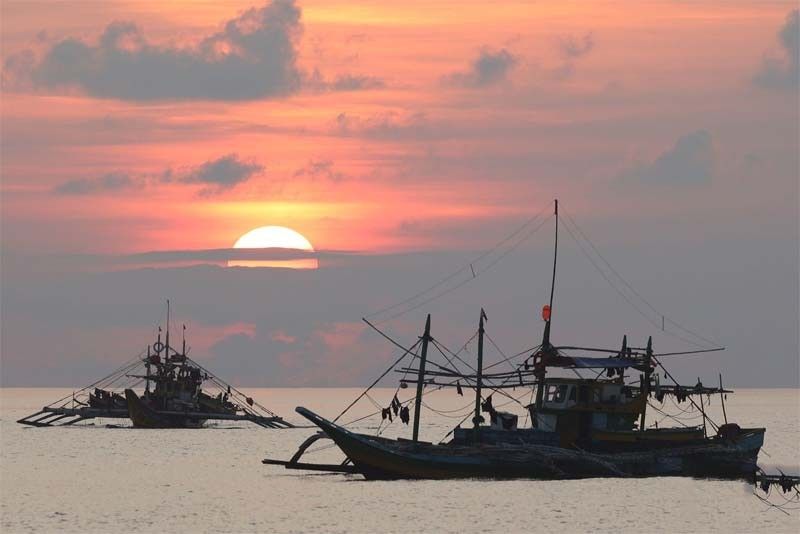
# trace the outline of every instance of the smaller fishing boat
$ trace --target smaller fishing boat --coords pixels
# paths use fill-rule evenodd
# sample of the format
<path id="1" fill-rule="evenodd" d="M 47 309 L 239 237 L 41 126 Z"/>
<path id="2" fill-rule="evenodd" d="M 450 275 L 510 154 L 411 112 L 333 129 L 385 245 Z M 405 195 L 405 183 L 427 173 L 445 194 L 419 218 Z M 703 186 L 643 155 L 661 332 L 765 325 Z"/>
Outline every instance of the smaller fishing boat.
<path id="1" fill-rule="evenodd" d="M 266 428 L 291 428 L 291 424 L 219 378 L 188 356 L 184 325 L 182 347 L 178 350 L 170 344 L 169 317 L 169 301 L 167 301 L 167 325 L 163 343 L 161 326 L 156 341 L 133 359 L 106 377 L 17 421 L 18 423 L 39 427 L 72 425 L 79 422 L 99 418 L 129 418 L 135 428 L 201 428 L 209 421 L 247 421 Z M 136 390 L 143 386 L 143 391 Z"/>

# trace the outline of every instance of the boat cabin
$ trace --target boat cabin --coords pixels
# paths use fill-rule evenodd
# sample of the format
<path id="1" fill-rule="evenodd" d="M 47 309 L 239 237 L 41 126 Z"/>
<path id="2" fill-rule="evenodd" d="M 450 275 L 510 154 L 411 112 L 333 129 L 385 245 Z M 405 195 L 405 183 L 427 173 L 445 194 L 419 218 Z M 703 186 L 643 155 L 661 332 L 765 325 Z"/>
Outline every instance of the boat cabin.
<path id="1" fill-rule="evenodd" d="M 545 381 L 541 407 L 537 410 L 533 404 L 528 406 L 534 426 L 540 430 L 559 433 L 561 446 L 571 446 L 587 440 L 597 431 L 633 431 L 645 405 L 645 400 L 640 394 L 640 389 L 626 385 L 620 380 L 602 380 L 571 378 L 549 378 Z"/>

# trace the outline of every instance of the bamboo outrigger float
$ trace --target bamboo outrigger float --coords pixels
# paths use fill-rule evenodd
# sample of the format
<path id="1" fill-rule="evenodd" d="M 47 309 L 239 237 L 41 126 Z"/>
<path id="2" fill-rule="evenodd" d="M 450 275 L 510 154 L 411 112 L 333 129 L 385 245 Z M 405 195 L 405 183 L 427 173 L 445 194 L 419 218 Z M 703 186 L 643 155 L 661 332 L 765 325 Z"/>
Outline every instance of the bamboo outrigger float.
<path id="1" fill-rule="evenodd" d="M 169 301 L 167 301 L 167 325 L 165 338 L 162 344 L 160 326 L 156 342 L 148 346 L 145 351 L 106 377 L 17 421 L 19 423 L 35 427 L 70 426 L 80 422 L 99 418 L 130 419 L 135 428 L 200 428 L 208 421 L 248 421 L 266 428 L 292 428 L 291 424 L 216 376 L 188 356 L 185 331 L 180 352 L 170 345 L 169 318 Z M 140 394 L 134 389 L 144 384 L 144 389 Z"/>
<path id="2" fill-rule="evenodd" d="M 412 439 L 392 439 L 355 432 L 300 406 L 295 411 L 321 429 L 307 440 L 290 460 L 265 459 L 263 463 L 283 466 L 289 469 L 317 470 L 359 474 L 368 479 L 524 478 L 543 479 L 571 479 L 593 477 L 689 476 L 755 480 L 758 472 L 757 458 L 764 441 L 765 428 L 742 428 L 729 420 L 723 403 L 728 392 L 719 376 L 719 387 L 680 385 L 659 360 L 665 356 L 722 350 L 717 348 L 677 353 L 655 354 L 651 336 L 644 347 L 630 347 L 626 335 L 619 349 L 553 345 L 551 338 L 558 246 L 558 204 L 556 200 L 554 260 L 549 304 L 543 308 L 544 334 L 540 345 L 517 355 L 522 359 L 503 373 L 483 364 L 486 333 L 486 314 L 481 310 L 477 334 L 477 365 L 473 367 L 436 340 L 431 333 L 431 318 L 428 314 L 423 334 L 415 345 L 407 349 L 364 320 L 403 351 L 402 356 L 362 396 L 391 370 L 403 374 L 390 406 L 380 411 L 383 419 L 395 417 L 409 423 L 409 410 L 413 408 Z M 451 430 L 450 440 L 434 444 L 419 440 L 420 415 L 426 388 L 431 391 L 452 387 L 462 394 L 462 387 L 474 389 L 474 409 L 461 422 L 471 417 L 471 424 Z M 679 403 L 687 401 L 702 417 L 702 425 L 667 428 L 648 422 L 648 406 L 661 412 L 656 403 L 670 397 Z M 527 428 L 518 427 L 519 416 L 496 409 L 491 398 L 497 393 L 516 401 L 506 390 L 520 388 L 530 390 L 533 402 L 524 406 L 532 424 Z M 342 464 L 316 464 L 300 461 L 310 445 L 321 439 L 331 439 L 346 456 Z M 725 421 L 717 425 L 707 414 L 703 398 L 719 394 Z M 396 393 L 412 384 L 417 389 L 413 398 L 400 402 Z M 446 365 L 433 362 L 427 354 L 433 346 L 447 359 Z M 559 369 L 573 371 L 578 377 L 561 377 L 551 374 Z M 470 367 L 470 373 L 457 368 L 455 359 Z M 418 364 L 399 366 L 408 355 Z M 581 370 L 596 371 L 596 376 L 583 378 Z M 661 384 L 659 369 L 672 384 Z M 630 371 L 638 373 L 638 380 L 628 381 Z"/>

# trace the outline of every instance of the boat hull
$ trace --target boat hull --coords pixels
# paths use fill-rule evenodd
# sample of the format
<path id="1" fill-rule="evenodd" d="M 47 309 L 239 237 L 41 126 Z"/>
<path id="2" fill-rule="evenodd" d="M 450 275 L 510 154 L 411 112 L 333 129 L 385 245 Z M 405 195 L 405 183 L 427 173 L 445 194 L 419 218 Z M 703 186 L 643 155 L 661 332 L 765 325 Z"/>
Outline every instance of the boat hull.
<path id="1" fill-rule="evenodd" d="M 516 446 L 507 444 L 458 446 L 450 444 L 437 445 L 399 440 L 390 440 L 354 433 L 327 420 L 304 408 L 298 408 L 297 412 L 321 428 L 339 447 L 363 476 L 370 479 L 518 478 L 545 479 L 571 479 L 601 477 L 683 476 L 719 478 L 751 478 L 755 472 L 758 452 L 763 443 L 764 429 L 743 430 L 739 440 L 729 441 L 709 439 L 705 443 L 659 450 L 599 454 L 554 446 L 530 444 Z"/>
<path id="2" fill-rule="evenodd" d="M 125 392 L 128 408 L 128 414 L 135 428 L 201 428 L 206 423 L 205 419 L 197 418 L 180 414 L 165 414 L 153 409 L 149 406 L 132 390 L 126 388 Z"/>

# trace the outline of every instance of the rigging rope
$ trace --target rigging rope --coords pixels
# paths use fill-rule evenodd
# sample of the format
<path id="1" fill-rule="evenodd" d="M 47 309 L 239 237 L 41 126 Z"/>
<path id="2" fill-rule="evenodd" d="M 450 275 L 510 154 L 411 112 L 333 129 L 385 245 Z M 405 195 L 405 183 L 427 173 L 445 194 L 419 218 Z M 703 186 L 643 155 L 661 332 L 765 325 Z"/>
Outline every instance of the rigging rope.
<path id="1" fill-rule="evenodd" d="M 476 269 L 475 264 L 493 253 L 516 236 L 537 219 L 545 212 L 546 208 L 530 219 L 513 233 L 489 250 L 485 252 L 469 263 L 428 288 L 401 302 L 367 315 L 367 317 L 373 318 L 400 307 L 400 311 L 377 321 L 380 325 L 417 309 L 454 291 L 486 272 L 517 248 L 539 230 L 550 217 L 544 219 L 530 231 L 511 244 L 509 248 L 495 258 L 484 267 Z M 451 280 L 462 273 L 469 273 L 470 276 L 462 280 L 455 285 L 442 290 L 430 297 L 408 307 L 402 308 L 407 304 L 411 304 L 416 300 Z"/>
<path id="2" fill-rule="evenodd" d="M 695 332 L 683 326 L 659 311 L 632 286 L 611 264 L 601 253 L 569 213 L 562 209 L 565 216 L 565 227 L 570 235 L 591 264 L 622 298 L 653 326 L 666 334 L 699 348 L 720 347 L 718 343 Z M 599 266 L 587 249 L 583 245 L 582 241 L 586 243 L 614 277 L 640 302 L 659 318 L 698 340 L 702 343 L 687 339 L 679 334 L 666 329 L 664 324 L 660 324 L 652 315 L 645 311 L 613 281 L 607 272 Z"/>

